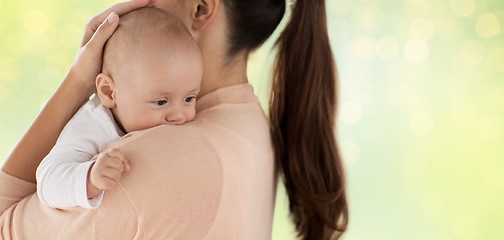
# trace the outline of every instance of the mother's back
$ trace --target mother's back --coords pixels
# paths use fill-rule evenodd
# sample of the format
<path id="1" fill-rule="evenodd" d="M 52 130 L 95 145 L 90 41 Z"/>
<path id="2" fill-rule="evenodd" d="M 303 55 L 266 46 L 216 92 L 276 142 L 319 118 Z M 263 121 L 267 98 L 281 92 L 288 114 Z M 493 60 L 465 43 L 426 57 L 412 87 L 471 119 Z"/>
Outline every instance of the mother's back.
<path id="1" fill-rule="evenodd" d="M 53 239 L 60 237 L 75 239 L 270 239 L 271 237 L 276 181 L 272 149 L 270 141 L 268 122 L 249 83 L 219 89 L 200 98 L 197 103 L 197 117 L 193 122 L 178 126 L 161 126 L 141 132 L 135 132 L 110 145 L 121 148 L 131 163 L 131 171 L 125 174 L 119 187 L 106 192 L 101 206 L 93 210 L 75 208 L 67 210 L 59 210 L 48 208 L 41 204 L 35 195 L 22 200 L 17 206 L 13 206 L 2 215 L 2 236 L 16 236 L 20 239 Z"/>

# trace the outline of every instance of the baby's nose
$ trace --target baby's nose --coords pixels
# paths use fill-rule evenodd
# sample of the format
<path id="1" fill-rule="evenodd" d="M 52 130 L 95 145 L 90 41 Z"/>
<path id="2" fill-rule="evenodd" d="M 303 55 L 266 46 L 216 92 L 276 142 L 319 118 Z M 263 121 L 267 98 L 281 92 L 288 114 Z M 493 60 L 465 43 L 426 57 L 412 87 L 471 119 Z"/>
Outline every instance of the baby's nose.
<path id="1" fill-rule="evenodd" d="M 167 114 L 165 120 L 167 125 L 168 124 L 173 125 L 177 125 L 181 124 L 185 122 L 185 120 L 184 116 L 182 112 L 173 112 L 169 114 Z"/>

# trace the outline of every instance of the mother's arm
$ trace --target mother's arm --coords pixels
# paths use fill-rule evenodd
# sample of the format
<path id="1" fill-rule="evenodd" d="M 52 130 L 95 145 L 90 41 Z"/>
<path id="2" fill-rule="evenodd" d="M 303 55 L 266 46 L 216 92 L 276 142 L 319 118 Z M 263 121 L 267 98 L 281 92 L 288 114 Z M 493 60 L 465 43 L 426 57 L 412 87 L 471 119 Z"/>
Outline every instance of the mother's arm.
<path id="1" fill-rule="evenodd" d="M 50 152 L 63 128 L 82 105 L 91 95 L 95 90 L 95 79 L 101 70 L 103 46 L 118 26 L 118 16 L 122 15 L 137 8 L 144 7 L 156 1 L 154 0 L 133 0 L 125 2 L 117 3 L 99 14 L 91 18 L 86 25 L 84 34 L 75 60 L 68 73 L 61 84 L 38 115 L 27 131 L 14 148 L 5 161 L 1 170 L 15 177 L 34 183 L 36 182 L 36 169 L 43 158 Z"/>

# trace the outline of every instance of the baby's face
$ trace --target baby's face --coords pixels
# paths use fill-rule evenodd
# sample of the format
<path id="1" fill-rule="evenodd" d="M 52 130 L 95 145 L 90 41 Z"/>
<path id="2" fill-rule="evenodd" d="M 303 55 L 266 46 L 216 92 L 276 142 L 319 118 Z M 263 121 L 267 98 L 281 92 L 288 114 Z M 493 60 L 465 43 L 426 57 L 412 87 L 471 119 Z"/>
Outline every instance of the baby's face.
<path id="1" fill-rule="evenodd" d="M 116 88 L 114 92 L 116 105 L 112 110 L 119 125 L 127 132 L 140 130 L 164 124 L 181 124 L 192 120 L 195 115 L 195 107 L 196 97 L 199 92 L 202 75 L 202 64 L 200 56 L 193 53 L 173 52 L 169 53 L 161 50 L 147 51 L 140 54 L 120 68 L 124 71 L 120 74 L 121 78 L 116 81 Z"/>

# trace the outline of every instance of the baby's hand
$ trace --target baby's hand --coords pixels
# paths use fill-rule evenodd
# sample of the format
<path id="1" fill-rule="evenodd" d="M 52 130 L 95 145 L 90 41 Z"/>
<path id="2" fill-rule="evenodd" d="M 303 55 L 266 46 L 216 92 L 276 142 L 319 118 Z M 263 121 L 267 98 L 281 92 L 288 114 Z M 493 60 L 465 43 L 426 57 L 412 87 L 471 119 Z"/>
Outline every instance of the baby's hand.
<path id="1" fill-rule="evenodd" d="M 127 172 L 130 169 L 128 161 L 124 157 L 124 155 L 120 149 L 116 148 L 112 148 L 110 151 L 104 152 L 98 156 L 96 162 L 92 165 L 88 175 L 87 186 L 87 192 L 88 198 L 92 198 L 100 194 L 104 190 L 109 190 L 114 188 L 116 184 L 120 179 L 123 172 Z"/>

